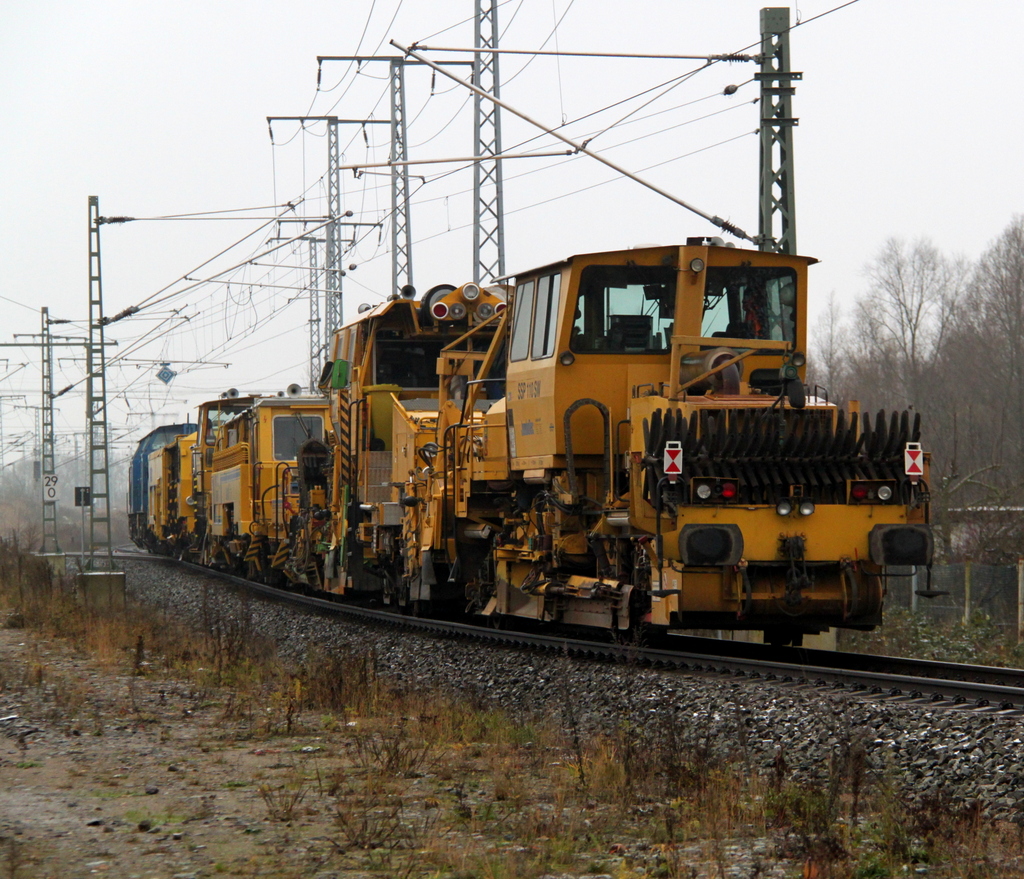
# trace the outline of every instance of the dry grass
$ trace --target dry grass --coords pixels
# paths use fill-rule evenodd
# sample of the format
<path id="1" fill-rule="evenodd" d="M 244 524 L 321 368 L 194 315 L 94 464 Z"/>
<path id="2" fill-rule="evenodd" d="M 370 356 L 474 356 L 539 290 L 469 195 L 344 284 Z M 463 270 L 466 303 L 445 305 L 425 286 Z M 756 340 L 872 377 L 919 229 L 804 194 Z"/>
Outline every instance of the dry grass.
<path id="1" fill-rule="evenodd" d="M 714 761 L 706 740 L 671 717 L 644 731 L 627 726 L 605 736 L 583 735 L 568 701 L 559 718 L 524 718 L 467 700 L 399 688 L 379 674 L 373 654 L 311 652 L 302 666 L 282 664 L 267 641 L 256 636 L 244 612 L 229 620 L 215 615 L 210 601 L 202 631 L 188 631 L 157 610 L 133 607 L 115 616 L 82 612 L 68 584 L 52 577 L 44 565 L 0 542 L 0 607 L 7 609 L 6 623 L 65 640 L 110 669 L 128 675 L 165 676 L 190 683 L 198 706 L 215 712 L 223 740 L 253 739 L 292 753 L 283 776 L 238 778 L 262 800 L 268 819 L 285 825 L 319 816 L 333 853 L 325 869 L 341 864 L 367 875 L 502 879 L 564 873 L 662 877 L 726 876 L 740 859 L 754 876 L 779 863 L 792 875 L 869 879 L 927 868 L 931 876 L 998 876 L 1024 851 L 1021 833 L 940 801 L 911 809 L 887 782 L 866 772 L 863 747 L 848 741 L 821 786 L 807 787 L 791 779 L 781 753 L 772 772 L 757 773 L 740 735 L 732 762 Z M 47 694 L 53 720 L 102 735 L 105 718 L 92 715 L 86 685 L 53 669 L 42 652 L 29 653 L 23 676 L 12 680 L 0 666 L 0 688 L 34 688 Z"/>

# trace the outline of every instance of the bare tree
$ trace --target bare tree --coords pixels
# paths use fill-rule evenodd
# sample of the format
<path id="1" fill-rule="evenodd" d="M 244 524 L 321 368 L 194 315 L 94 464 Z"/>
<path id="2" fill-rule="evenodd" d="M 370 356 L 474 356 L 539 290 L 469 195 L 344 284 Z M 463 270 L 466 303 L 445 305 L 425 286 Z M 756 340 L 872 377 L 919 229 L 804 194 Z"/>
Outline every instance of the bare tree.
<path id="1" fill-rule="evenodd" d="M 901 396 L 904 405 L 921 405 L 926 372 L 936 361 L 954 321 L 966 287 L 967 273 L 963 260 L 944 257 L 929 241 L 921 240 L 909 245 L 900 239 L 892 238 L 886 242 L 876 258 L 865 270 L 870 284 L 856 311 L 862 339 L 875 358 L 887 367 L 895 393 Z"/>
<path id="2" fill-rule="evenodd" d="M 969 522 L 974 539 L 968 550 L 995 561 L 1018 553 L 1024 533 L 1024 518 L 1019 511 L 1024 504 L 1024 216 L 1017 216 L 974 264 L 943 254 L 927 241 L 888 240 L 865 270 L 869 289 L 843 317 L 834 301 L 816 325 L 814 376 L 839 391 L 838 399 L 859 399 L 865 411 L 911 408 L 922 413 L 925 447 L 932 452 L 932 513 L 943 537 L 965 533 L 964 524 Z M 948 552 L 968 551 L 947 542 Z"/>
<path id="3" fill-rule="evenodd" d="M 1024 494 L 1024 315 L 1024 216 L 1017 216 L 981 257 L 973 274 L 967 302 L 969 306 L 962 322 L 967 342 L 961 345 L 960 370 L 961 381 L 970 385 L 980 421 L 990 437 L 999 437 L 998 454 L 1004 469 L 1003 486 L 1013 485 Z"/>
<path id="4" fill-rule="evenodd" d="M 850 353 L 842 306 L 833 290 L 829 296 L 826 310 L 818 315 L 811 333 L 810 354 L 808 365 L 808 382 L 813 386 L 818 385 L 826 389 L 831 400 L 842 403 L 846 398 L 846 378 Z"/>

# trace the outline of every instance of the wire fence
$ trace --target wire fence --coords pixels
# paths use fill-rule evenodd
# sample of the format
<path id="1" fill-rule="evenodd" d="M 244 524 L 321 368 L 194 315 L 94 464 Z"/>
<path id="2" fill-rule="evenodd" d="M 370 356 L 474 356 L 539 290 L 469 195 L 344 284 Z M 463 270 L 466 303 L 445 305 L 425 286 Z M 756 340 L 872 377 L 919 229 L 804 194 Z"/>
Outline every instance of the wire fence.
<path id="1" fill-rule="evenodd" d="M 930 591 L 939 594 L 929 597 L 919 594 L 929 590 L 925 570 L 914 573 L 912 569 L 890 569 L 899 573 L 888 577 L 886 607 L 899 608 L 923 615 L 931 622 L 945 624 L 969 621 L 974 614 L 984 614 L 1010 638 L 1014 636 L 1019 644 L 1024 637 L 1024 560 L 1015 565 L 988 565 L 969 562 L 933 566 Z"/>

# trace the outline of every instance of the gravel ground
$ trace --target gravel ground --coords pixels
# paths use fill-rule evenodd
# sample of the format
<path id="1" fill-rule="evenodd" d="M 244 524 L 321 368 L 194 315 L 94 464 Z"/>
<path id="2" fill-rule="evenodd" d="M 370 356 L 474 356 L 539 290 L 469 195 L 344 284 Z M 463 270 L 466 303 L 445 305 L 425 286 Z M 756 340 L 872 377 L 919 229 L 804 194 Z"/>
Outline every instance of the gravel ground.
<path id="1" fill-rule="evenodd" d="M 213 618 L 249 618 L 253 629 L 274 640 L 285 657 L 301 661 L 312 646 L 374 652 L 379 673 L 416 687 L 462 693 L 517 714 L 552 714 L 576 732 L 622 729 L 627 722 L 632 733 L 655 742 L 669 734 L 676 745 L 711 761 L 740 759 L 766 772 L 783 766 L 796 779 L 818 783 L 828 778 L 830 766 L 851 750 L 862 751 L 868 773 L 885 778 L 913 802 L 946 801 L 966 807 L 982 807 L 990 817 L 1024 823 L 1024 722 L 1014 715 L 871 700 L 814 691 L 808 687 L 612 665 L 514 649 L 495 648 L 306 613 L 272 601 L 240 598 L 213 578 L 205 590 L 202 578 L 156 562 L 126 562 L 129 593 L 138 600 L 163 606 L 172 616 L 201 625 Z"/>

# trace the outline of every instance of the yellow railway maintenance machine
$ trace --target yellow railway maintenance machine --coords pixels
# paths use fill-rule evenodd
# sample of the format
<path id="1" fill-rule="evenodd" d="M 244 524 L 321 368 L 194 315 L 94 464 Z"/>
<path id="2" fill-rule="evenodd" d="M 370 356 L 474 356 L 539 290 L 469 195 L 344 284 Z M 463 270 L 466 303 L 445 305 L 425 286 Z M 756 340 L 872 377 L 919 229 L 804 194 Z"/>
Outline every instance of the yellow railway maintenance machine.
<path id="1" fill-rule="evenodd" d="M 325 371 L 321 388 L 330 392 L 332 430 L 336 439 L 325 462 L 316 449 L 299 463 L 311 486 L 324 485 L 323 504 L 302 509 L 311 526 L 309 544 L 316 547 L 324 588 L 337 593 L 379 593 L 384 603 L 415 610 L 428 601 L 454 600 L 461 608 L 466 592 L 454 561 L 461 551 L 442 523 L 451 524 L 450 500 L 457 495 L 464 520 L 471 492 L 475 503 L 489 504 L 493 493 L 463 470 L 448 480 L 449 464 L 455 463 L 454 441 L 480 444 L 481 438 L 468 425 L 482 425 L 485 412 L 503 396 L 504 348 L 508 286 L 467 284 L 457 287 L 446 283 L 433 287 L 417 302 L 413 288 L 373 308 L 364 307 L 360 318 L 339 330 L 333 341 L 333 360 Z M 503 452 L 494 474 L 507 478 L 507 462 Z M 488 505 L 484 513 L 493 516 L 496 508 Z"/>
<path id="2" fill-rule="evenodd" d="M 187 558 L 191 537 L 195 527 L 195 498 L 191 495 L 193 450 L 197 441 L 197 433 L 177 435 L 166 445 L 153 451 L 148 458 L 149 477 L 148 481 L 149 503 L 148 531 L 151 548 L 161 554 Z"/>
<path id="3" fill-rule="evenodd" d="M 431 290 L 421 303 L 394 301 L 369 312 L 336 336 L 333 368 L 325 373 L 338 443 L 321 547 L 328 561 L 326 581 L 337 591 L 376 587 L 401 606 L 457 599 L 473 613 L 623 630 L 641 622 L 661 628 L 760 629 L 772 643 L 799 643 L 803 636 L 833 627 L 868 629 L 880 623 L 888 566 L 930 566 L 934 544 L 928 522 L 927 459 L 920 451 L 920 421 L 906 412 L 868 416 L 805 394 L 807 258 L 723 246 L 719 239 L 690 239 L 684 245 L 581 255 L 518 275 L 510 300 L 511 328 L 495 308 L 505 293 L 494 287 L 484 301 L 477 285 Z M 412 365 L 423 374 L 409 379 L 401 372 Z"/>
<path id="4" fill-rule="evenodd" d="M 202 563 L 235 571 L 261 582 L 283 584 L 290 578 L 287 572 L 300 521 L 300 473 L 297 465 L 300 449 L 309 444 L 326 444 L 328 401 L 322 397 L 301 397 L 299 386 L 292 386 L 287 394 L 275 396 L 239 396 L 235 390 L 200 406 L 198 438 L 192 456 L 193 502 L 197 510 L 192 551 Z"/>

